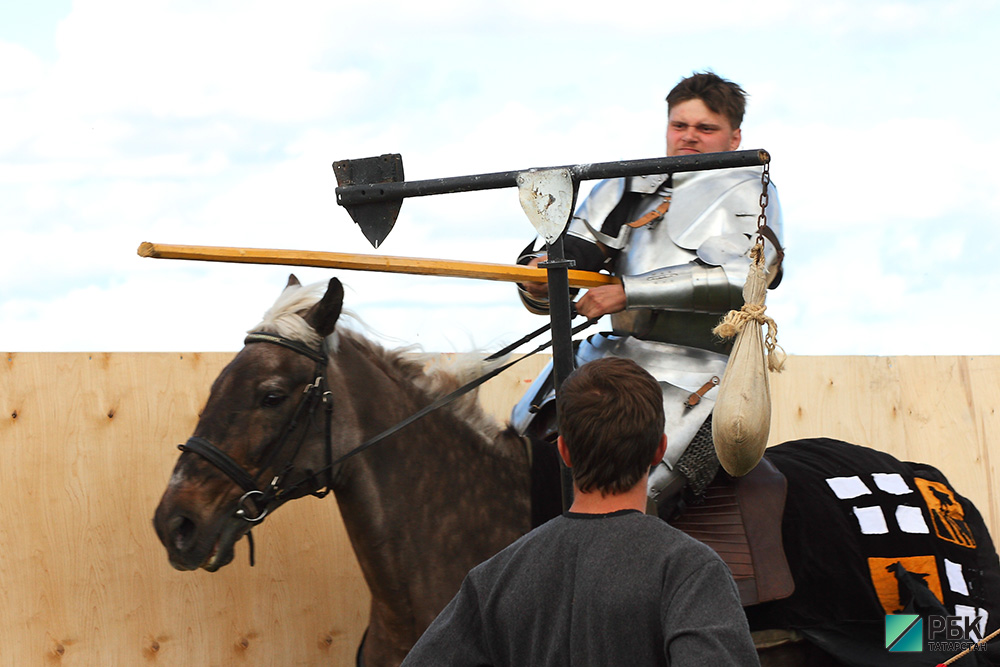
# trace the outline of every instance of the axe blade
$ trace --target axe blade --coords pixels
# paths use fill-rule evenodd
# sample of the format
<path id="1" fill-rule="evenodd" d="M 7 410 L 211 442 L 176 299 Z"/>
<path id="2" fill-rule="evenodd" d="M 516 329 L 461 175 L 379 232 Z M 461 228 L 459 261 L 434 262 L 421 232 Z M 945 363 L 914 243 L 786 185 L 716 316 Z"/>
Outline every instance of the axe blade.
<path id="1" fill-rule="evenodd" d="M 339 186 L 370 185 L 374 188 L 383 183 L 400 182 L 404 180 L 402 158 L 400 154 L 385 154 L 380 156 L 333 162 L 333 168 Z M 372 245 L 377 249 L 393 228 L 402 205 L 402 199 L 346 205 L 342 202 L 338 193 L 338 202 L 346 208 L 352 218 Z"/>

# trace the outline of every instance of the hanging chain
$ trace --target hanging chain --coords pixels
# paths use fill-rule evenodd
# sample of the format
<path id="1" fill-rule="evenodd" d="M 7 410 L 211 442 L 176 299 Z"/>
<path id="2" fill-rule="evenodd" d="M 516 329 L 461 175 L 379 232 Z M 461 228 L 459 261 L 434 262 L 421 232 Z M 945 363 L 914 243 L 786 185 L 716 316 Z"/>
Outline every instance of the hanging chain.
<path id="1" fill-rule="evenodd" d="M 769 185 L 770 181 L 769 170 L 769 162 L 764 162 L 761 178 L 762 190 L 759 200 L 760 208 L 760 213 L 758 219 L 758 239 L 763 243 L 763 237 L 760 233 L 760 230 L 766 227 L 767 223 L 766 209 L 769 202 Z"/>
<path id="2" fill-rule="evenodd" d="M 760 247 L 759 258 L 755 258 L 758 263 L 763 263 L 763 248 L 765 239 L 771 242 L 777 254 L 777 263 L 773 269 L 778 270 L 784 258 L 784 250 L 774 230 L 767 225 L 766 209 L 769 203 L 769 186 L 770 182 L 769 161 L 764 163 L 761 177 L 762 189 L 759 200 L 760 206 L 760 211 L 758 219 L 757 238 L 756 245 Z"/>

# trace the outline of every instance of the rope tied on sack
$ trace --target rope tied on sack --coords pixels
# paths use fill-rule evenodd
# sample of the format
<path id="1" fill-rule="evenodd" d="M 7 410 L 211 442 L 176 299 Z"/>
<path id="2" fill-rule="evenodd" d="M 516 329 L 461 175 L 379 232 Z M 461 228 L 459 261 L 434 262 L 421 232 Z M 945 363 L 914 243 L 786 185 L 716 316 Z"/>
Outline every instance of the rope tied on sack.
<path id="1" fill-rule="evenodd" d="M 759 239 L 751 251 L 752 263 L 744 291 L 745 303 L 740 310 L 731 310 L 713 330 L 713 334 L 723 339 L 733 338 L 751 323 L 766 328 L 763 344 L 767 354 L 767 369 L 772 372 L 782 372 L 786 356 L 785 352 L 777 343 L 778 327 L 774 320 L 765 314 L 767 309 L 764 303 L 767 283 L 764 267 L 763 244 Z"/>

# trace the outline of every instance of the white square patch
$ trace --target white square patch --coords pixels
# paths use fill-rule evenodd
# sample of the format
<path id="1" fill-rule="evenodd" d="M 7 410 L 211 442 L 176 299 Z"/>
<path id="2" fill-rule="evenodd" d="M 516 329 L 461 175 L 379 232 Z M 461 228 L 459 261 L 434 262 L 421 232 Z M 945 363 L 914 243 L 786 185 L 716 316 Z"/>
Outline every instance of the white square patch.
<path id="1" fill-rule="evenodd" d="M 895 495 L 905 495 L 914 492 L 907 484 L 903 477 L 897 473 L 873 473 L 872 477 L 877 487 L 883 491 Z"/>
<path id="2" fill-rule="evenodd" d="M 967 596 L 969 595 L 967 584 L 965 580 L 961 564 L 953 562 L 947 559 L 944 559 L 947 578 L 950 589 L 955 592 Z M 964 614 L 955 614 L 958 615 L 966 615 Z"/>
<path id="3" fill-rule="evenodd" d="M 876 506 L 874 507 L 855 507 L 854 512 L 858 520 L 860 529 L 863 534 L 884 534 L 888 533 L 888 529 L 885 517 L 880 507 Z"/>
<path id="4" fill-rule="evenodd" d="M 895 514 L 898 525 L 902 532 L 917 534 L 925 534 L 929 533 L 929 529 L 926 523 L 921 510 L 919 507 L 901 505 L 897 507 Z"/>
<path id="5" fill-rule="evenodd" d="M 854 498 L 862 495 L 871 494 L 870 490 L 858 476 L 852 476 L 850 477 L 840 477 L 828 478 L 826 481 L 837 497 L 842 500 Z"/>

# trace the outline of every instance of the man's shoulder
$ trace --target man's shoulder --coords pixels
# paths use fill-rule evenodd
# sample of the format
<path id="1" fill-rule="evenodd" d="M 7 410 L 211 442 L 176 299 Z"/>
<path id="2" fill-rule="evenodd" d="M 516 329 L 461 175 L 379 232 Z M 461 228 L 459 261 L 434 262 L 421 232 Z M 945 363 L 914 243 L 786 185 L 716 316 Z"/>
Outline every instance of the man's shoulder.
<path id="1" fill-rule="evenodd" d="M 556 558 L 552 555 L 564 542 L 563 534 L 566 518 L 557 516 L 520 537 L 491 557 L 472 568 L 466 579 L 467 583 L 477 591 L 477 595 L 486 594 L 500 583 L 514 579 L 523 578 L 526 564 L 545 562 L 550 562 Z"/>
<path id="2" fill-rule="evenodd" d="M 479 565 L 476 569 L 484 568 L 486 566 L 495 566 L 510 560 L 526 549 L 533 549 L 537 545 L 545 544 L 555 535 L 565 528 L 565 516 L 557 516 L 523 535 L 490 558 Z"/>
<path id="3" fill-rule="evenodd" d="M 655 516 L 647 514 L 637 514 L 632 519 L 632 525 L 630 529 L 641 535 L 645 535 L 652 539 L 670 544 L 672 550 L 679 550 L 715 556 L 716 552 L 703 543 L 697 540 L 686 533 Z"/>
<path id="4" fill-rule="evenodd" d="M 694 562 L 702 562 L 706 559 L 718 559 L 716 552 L 703 543 L 655 516 L 634 511 L 628 511 L 602 515 L 582 516 L 564 515 L 545 532 L 540 532 L 539 537 L 544 539 L 547 533 L 562 532 L 581 535 L 583 539 L 606 539 L 670 555 L 683 554 L 685 558 L 692 557 Z"/>

